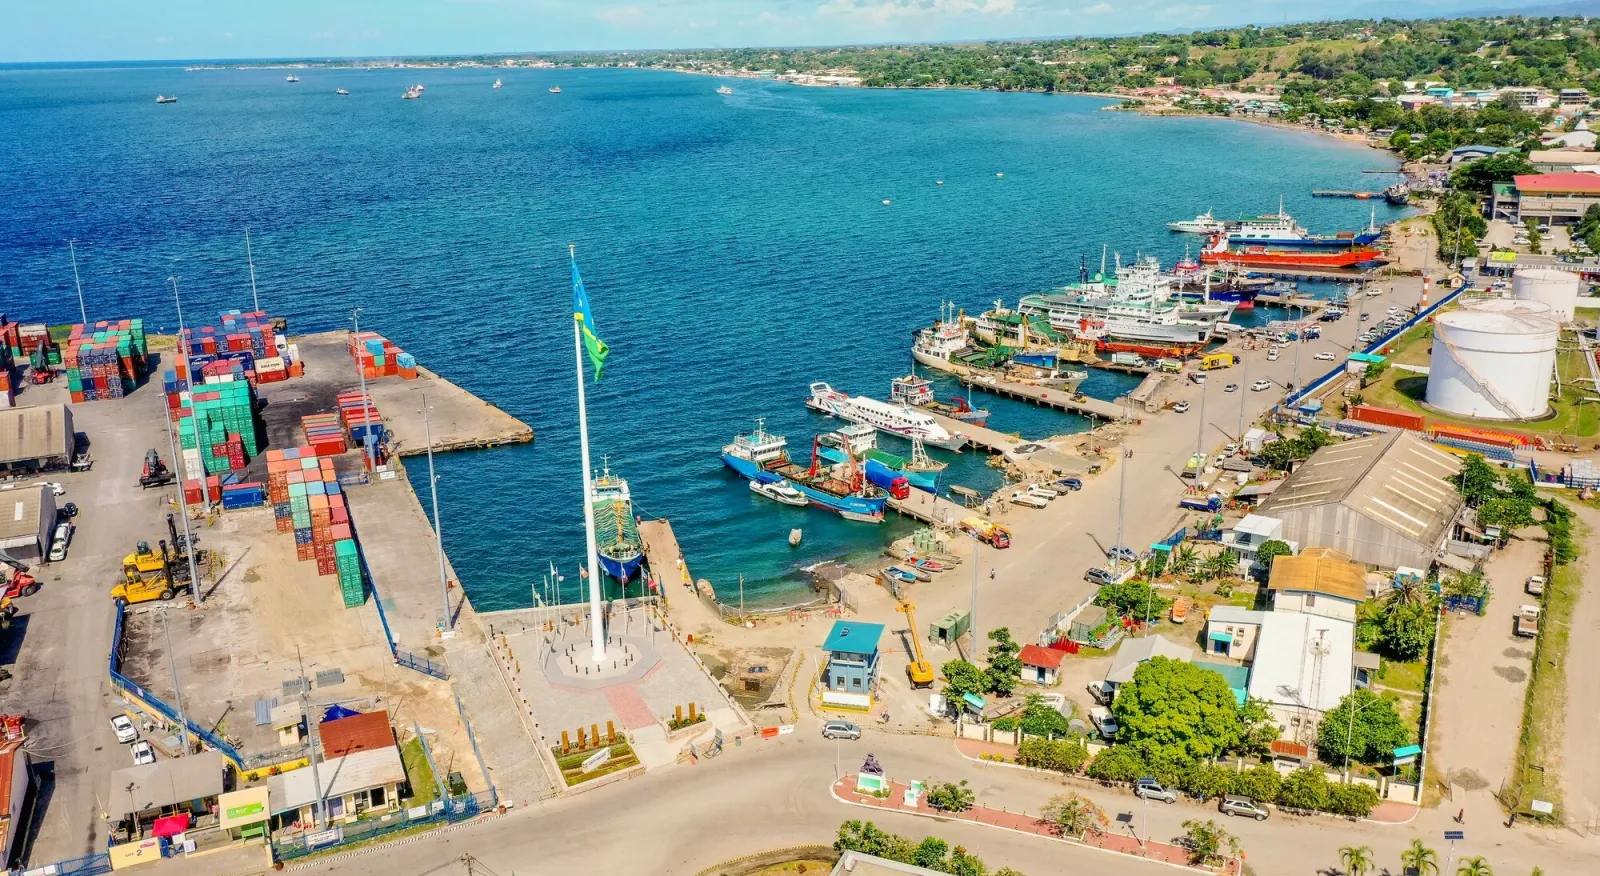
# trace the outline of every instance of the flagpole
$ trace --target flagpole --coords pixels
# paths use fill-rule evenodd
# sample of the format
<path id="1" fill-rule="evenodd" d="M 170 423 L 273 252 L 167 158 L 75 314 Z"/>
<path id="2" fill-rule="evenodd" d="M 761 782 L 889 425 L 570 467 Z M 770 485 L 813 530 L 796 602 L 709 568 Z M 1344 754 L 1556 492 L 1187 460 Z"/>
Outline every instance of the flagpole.
<path id="1" fill-rule="evenodd" d="M 580 326 L 576 317 L 573 322 L 582 472 L 582 501 L 585 525 L 589 603 L 591 618 L 591 643 L 593 660 L 598 663 L 606 657 L 606 641 L 601 606 L 601 575 L 597 559 L 597 543 L 591 493 L 591 469 L 586 409 L 583 351 Z M 575 260 L 575 245 L 569 245 L 569 256 Z"/>

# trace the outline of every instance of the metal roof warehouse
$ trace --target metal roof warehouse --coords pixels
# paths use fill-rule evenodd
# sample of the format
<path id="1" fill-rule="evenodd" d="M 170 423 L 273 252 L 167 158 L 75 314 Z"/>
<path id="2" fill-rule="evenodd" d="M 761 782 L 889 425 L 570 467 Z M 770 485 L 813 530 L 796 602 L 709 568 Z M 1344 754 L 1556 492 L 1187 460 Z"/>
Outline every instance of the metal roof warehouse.
<path id="1" fill-rule="evenodd" d="M 0 471 L 31 471 L 65 467 L 71 462 L 75 441 L 71 410 L 65 405 L 53 404 L 15 408 L 0 408 Z"/>

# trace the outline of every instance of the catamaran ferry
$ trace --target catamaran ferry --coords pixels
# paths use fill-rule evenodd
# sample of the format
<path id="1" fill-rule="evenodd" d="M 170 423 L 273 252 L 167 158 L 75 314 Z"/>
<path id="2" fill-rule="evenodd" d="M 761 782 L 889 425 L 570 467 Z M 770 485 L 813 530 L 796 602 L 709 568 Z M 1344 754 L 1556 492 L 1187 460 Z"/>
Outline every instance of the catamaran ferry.
<path id="1" fill-rule="evenodd" d="M 884 432 L 909 439 L 916 438 L 928 446 L 957 450 L 966 445 L 968 439 L 961 434 L 949 432 L 928 414 L 903 406 L 891 404 L 867 397 L 853 397 L 834 389 L 824 381 L 810 384 L 810 395 L 806 403 L 811 409 L 854 422 L 865 424 Z"/>

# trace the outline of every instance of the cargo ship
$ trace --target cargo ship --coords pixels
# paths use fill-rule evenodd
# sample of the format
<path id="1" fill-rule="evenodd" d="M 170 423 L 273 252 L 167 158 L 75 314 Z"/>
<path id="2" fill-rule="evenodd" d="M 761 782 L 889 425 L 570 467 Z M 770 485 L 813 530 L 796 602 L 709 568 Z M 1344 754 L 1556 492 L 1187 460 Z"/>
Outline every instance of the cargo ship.
<path id="1" fill-rule="evenodd" d="M 846 519 L 858 522 L 879 523 L 883 520 L 886 495 L 867 482 L 859 467 L 849 458 L 841 465 L 824 465 L 819 453 L 820 445 L 814 442 L 810 468 L 802 468 L 789 459 L 785 437 L 765 432 L 763 421 L 758 420 L 754 432 L 737 435 L 722 451 L 722 459 L 729 468 L 746 478 L 763 483 L 774 483 L 785 480 L 806 496 L 811 505 L 838 513 Z"/>
<path id="2" fill-rule="evenodd" d="M 923 409 L 956 420 L 983 427 L 990 413 L 985 409 L 974 409 L 968 400 L 953 396 L 949 402 L 938 401 L 933 393 L 930 381 L 912 374 L 891 381 L 890 402 Z"/>
<path id="3" fill-rule="evenodd" d="M 1206 264 L 1222 264 L 1240 267 L 1271 268 L 1347 268 L 1378 259 L 1382 251 L 1369 246 L 1350 246 L 1344 249 L 1323 251 L 1308 249 L 1272 249 L 1266 246 L 1250 245 L 1236 250 L 1230 234 L 1223 234 L 1215 237 L 1201 255 L 1201 261 Z"/>
<path id="4" fill-rule="evenodd" d="M 1375 226 L 1375 212 L 1367 229 L 1355 232 L 1341 232 L 1331 235 L 1312 234 L 1285 212 L 1280 198 L 1279 212 L 1240 221 L 1235 225 L 1220 232 L 1231 237 L 1236 245 L 1257 245 L 1272 248 L 1346 248 L 1371 244 L 1382 238 L 1382 231 Z"/>
<path id="5" fill-rule="evenodd" d="M 876 430 L 864 424 L 851 423 L 820 437 L 818 452 L 822 458 L 832 464 L 843 464 L 852 456 L 861 464 L 869 482 L 885 490 L 892 496 L 902 498 L 896 479 L 900 479 L 907 485 L 932 493 L 937 492 L 939 474 L 947 467 L 947 463 L 931 459 L 920 441 L 913 438 L 912 457 L 908 459 L 877 447 Z"/>
<path id="6" fill-rule="evenodd" d="M 605 574 L 625 584 L 639 571 L 644 559 L 627 482 L 619 476 L 612 475 L 607 466 L 601 475 L 593 479 L 591 485 L 591 504 L 594 516 L 599 565 Z"/>
<path id="7" fill-rule="evenodd" d="M 806 405 L 813 410 L 853 422 L 865 424 L 884 432 L 909 439 L 918 438 L 926 445 L 958 451 L 967 443 L 966 437 L 947 430 L 927 414 L 902 405 L 893 404 L 862 396 L 852 396 L 834 389 L 824 381 L 810 384 Z"/>

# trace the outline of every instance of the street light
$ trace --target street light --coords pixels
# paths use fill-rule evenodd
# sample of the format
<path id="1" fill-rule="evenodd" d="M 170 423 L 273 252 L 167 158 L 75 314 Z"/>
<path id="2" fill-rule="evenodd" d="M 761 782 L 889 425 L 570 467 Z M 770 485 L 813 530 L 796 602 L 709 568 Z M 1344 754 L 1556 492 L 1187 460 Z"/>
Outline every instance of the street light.
<path id="1" fill-rule="evenodd" d="M 430 488 L 434 522 L 435 542 L 444 611 L 442 629 L 448 631 L 453 627 L 448 584 L 445 566 L 445 557 L 442 547 L 442 532 L 440 524 L 440 511 L 437 493 L 437 478 L 435 474 L 431 436 L 430 408 L 427 403 L 425 394 L 422 394 L 422 411 L 424 418 Z"/>
<path id="2" fill-rule="evenodd" d="M 69 252 L 71 257 L 77 294 L 80 306 L 80 315 L 86 331 L 88 327 L 88 323 L 82 290 L 81 279 L 75 254 L 75 239 L 69 239 Z"/>
<path id="3" fill-rule="evenodd" d="M 179 326 L 180 349 L 186 357 L 189 352 L 189 346 L 185 337 L 184 322 L 181 307 L 181 300 L 178 282 L 182 277 L 178 275 L 168 276 L 168 281 L 172 284 Z"/>
<path id="4" fill-rule="evenodd" d="M 359 318 L 362 308 L 357 307 L 351 310 L 351 316 L 358 345 L 357 350 L 358 373 L 364 410 L 363 415 L 364 432 L 363 447 L 363 454 L 366 459 L 368 474 L 372 473 L 376 467 L 371 424 L 371 404 L 365 381 L 365 368 L 361 365 L 359 339 Z"/>

